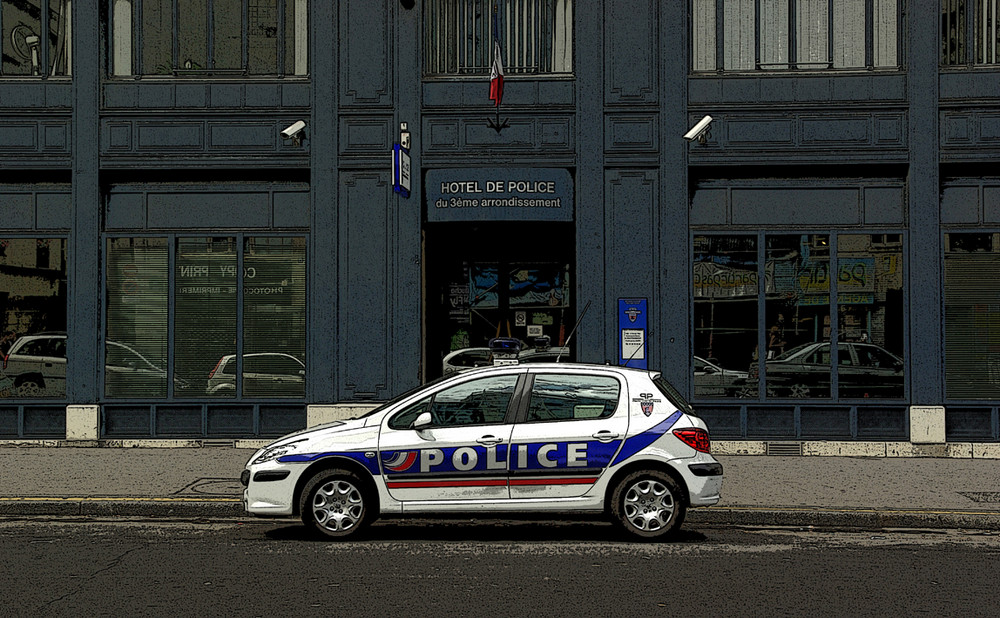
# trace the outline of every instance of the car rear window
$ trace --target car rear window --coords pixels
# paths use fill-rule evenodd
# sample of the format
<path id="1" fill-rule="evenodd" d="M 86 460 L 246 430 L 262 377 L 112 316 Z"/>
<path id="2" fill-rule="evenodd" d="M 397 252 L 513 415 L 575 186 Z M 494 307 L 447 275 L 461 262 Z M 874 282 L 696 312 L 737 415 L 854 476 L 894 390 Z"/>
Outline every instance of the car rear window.
<path id="1" fill-rule="evenodd" d="M 676 407 L 682 411 L 689 414 L 694 414 L 693 408 L 675 388 L 660 374 L 654 377 L 653 381 L 658 390 Z"/>

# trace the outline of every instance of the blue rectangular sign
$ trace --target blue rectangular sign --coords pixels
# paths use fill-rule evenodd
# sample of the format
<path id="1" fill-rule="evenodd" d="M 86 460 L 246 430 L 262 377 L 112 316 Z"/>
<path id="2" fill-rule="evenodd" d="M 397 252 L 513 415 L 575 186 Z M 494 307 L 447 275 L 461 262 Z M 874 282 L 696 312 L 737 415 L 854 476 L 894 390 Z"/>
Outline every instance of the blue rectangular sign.
<path id="1" fill-rule="evenodd" d="M 647 299 L 631 299 L 619 298 L 618 302 L 619 324 L 619 365 L 644 369 L 648 369 L 648 319 Z"/>
<path id="2" fill-rule="evenodd" d="M 568 170 L 559 168 L 496 168 L 464 168 L 428 170 L 425 181 L 426 206 L 429 222 L 475 221 L 573 221 L 573 189 L 572 178 Z"/>

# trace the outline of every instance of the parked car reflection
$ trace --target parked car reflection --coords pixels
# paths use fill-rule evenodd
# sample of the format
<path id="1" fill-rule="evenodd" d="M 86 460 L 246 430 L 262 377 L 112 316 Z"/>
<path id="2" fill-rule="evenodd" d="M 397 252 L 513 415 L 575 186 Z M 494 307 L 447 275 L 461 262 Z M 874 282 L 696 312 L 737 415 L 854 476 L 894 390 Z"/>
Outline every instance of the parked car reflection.
<path id="1" fill-rule="evenodd" d="M 442 375 L 448 375 L 460 371 L 472 368 L 493 365 L 491 349 L 487 347 L 471 347 L 453 351 L 444 357 L 442 361 Z M 530 348 L 522 349 L 518 354 L 518 362 L 525 363 L 555 362 L 559 360 L 568 362 L 570 358 L 570 348 L 563 346 L 552 346 L 548 347 Z"/>
<path id="2" fill-rule="evenodd" d="M 745 381 L 748 376 L 747 372 L 723 368 L 719 365 L 695 355 L 693 359 L 694 375 L 694 393 L 696 397 L 735 397 L 739 390 L 744 387 Z"/>
<path id="3" fill-rule="evenodd" d="M 862 342 L 842 342 L 837 344 L 838 360 L 838 397 L 843 398 L 901 398 L 903 394 L 903 360 L 878 345 Z M 831 347 L 829 342 L 814 342 L 798 346 L 765 362 L 765 375 L 768 397 L 804 398 L 831 397 Z M 753 364 L 741 392 L 741 396 L 756 397 L 757 377 L 756 364 Z"/>
<path id="4" fill-rule="evenodd" d="M 0 386 L 0 396 L 27 398 L 64 397 L 66 392 L 66 368 L 67 360 L 65 332 L 42 332 L 20 337 L 15 341 L 4 358 Z M 107 341 L 105 345 L 105 395 L 109 397 L 166 397 L 167 371 L 151 361 L 130 346 L 119 342 Z M 188 382 L 178 377 L 174 382 L 175 393 L 189 388 Z"/>
<path id="5" fill-rule="evenodd" d="M 305 395 L 305 367 L 303 362 L 294 356 L 282 353 L 252 353 L 243 355 L 243 396 L 284 397 Z M 209 375 L 206 390 L 207 395 L 232 397 L 236 395 L 236 354 L 223 356 Z"/>

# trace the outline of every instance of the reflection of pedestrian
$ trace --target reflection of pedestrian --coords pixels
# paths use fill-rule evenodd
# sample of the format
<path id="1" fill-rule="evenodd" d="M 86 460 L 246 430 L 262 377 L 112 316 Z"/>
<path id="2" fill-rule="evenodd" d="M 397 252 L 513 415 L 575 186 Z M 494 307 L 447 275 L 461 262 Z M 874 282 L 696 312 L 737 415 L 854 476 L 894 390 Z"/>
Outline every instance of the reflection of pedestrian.
<path id="1" fill-rule="evenodd" d="M 769 334 L 767 358 L 770 359 L 777 355 L 783 353 L 786 343 L 784 335 L 784 315 L 779 313 L 777 319 L 777 323 L 771 327 Z"/>

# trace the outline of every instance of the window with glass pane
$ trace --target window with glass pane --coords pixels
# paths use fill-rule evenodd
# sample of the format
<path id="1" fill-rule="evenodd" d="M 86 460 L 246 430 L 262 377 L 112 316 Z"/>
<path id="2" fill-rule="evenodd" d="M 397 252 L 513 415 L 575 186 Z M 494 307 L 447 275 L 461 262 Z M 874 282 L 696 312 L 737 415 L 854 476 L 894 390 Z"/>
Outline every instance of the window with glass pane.
<path id="1" fill-rule="evenodd" d="M 52 397 L 64 397 L 66 393 L 66 377 L 67 259 L 65 238 L 0 238 L 0 354 L 4 358 L 0 375 L 0 399 Z"/>
<path id="2" fill-rule="evenodd" d="M 941 64 L 945 66 L 959 66 L 975 64 L 1000 64 L 1000 23 L 997 18 L 1000 7 L 1000 0 L 941 0 Z"/>
<path id="3" fill-rule="evenodd" d="M 950 233 L 945 235 L 944 277 L 945 299 L 944 313 L 945 329 L 945 380 L 946 395 L 949 399 L 994 400 L 1000 399 L 1000 279 L 996 275 L 1000 270 L 1000 232 L 976 232 L 972 233 Z"/>
<path id="4" fill-rule="evenodd" d="M 830 257 L 829 236 L 821 234 L 796 234 L 792 235 L 768 235 L 766 239 L 765 288 L 765 379 L 767 397 L 807 398 L 812 397 L 827 398 L 831 397 L 830 304 Z"/>
<path id="5" fill-rule="evenodd" d="M 432 76 L 469 75 L 489 75 L 493 56 L 495 32 L 500 42 L 504 75 L 529 74 L 568 74 L 572 72 L 573 0 L 505 0 L 499 3 L 494 0 L 427 0 L 424 4 L 424 74 Z"/>
<path id="6" fill-rule="evenodd" d="M 0 76 L 32 76 L 36 77 L 70 75 L 71 27 L 70 0 L 0 0 L 0 29 L 2 56 L 0 67 Z"/>
<path id="7" fill-rule="evenodd" d="M 694 238 L 693 268 L 694 328 L 694 393 L 696 397 L 737 397 L 749 389 L 756 389 L 756 382 L 757 310 L 759 283 L 756 235 L 701 235 Z M 749 382 L 748 367 L 753 367 L 753 382 Z"/>
<path id="8" fill-rule="evenodd" d="M 236 393 L 235 371 L 216 376 L 216 369 L 228 362 L 234 362 L 237 330 L 237 241 L 234 237 L 177 238 L 173 288 L 175 296 L 174 321 L 174 370 L 177 378 L 192 384 L 208 385 L 203 393 L 213 397 L 234 397 Z M 176 395 L 183 396 L 202 396 L 196 388 Z"/>
<path id="9" fill-rule="evenodd" d="M 534 378 L 527 415 L 528 422 L 543 421 L 558 421 L 603 418 L 612 416 L 617 408 L 620 386 L 616 379 L 604 376 L 568 375 L 538 375 Z"/>
<path id="10" fill-rule="evenodd" d="M 207 76 L 246 75 L 305 75 L 307 71 L 307 0 L 110 0 L 112 8 L 113 34 L 111 59 L 113 75 L 203 75 Z"/>
<path id="11" fill-rule="evenodd" d="M 840 398 L 900 398 L 904 396 L 903 334 L 903 260 L 901 234 L 856 235 L 842 234 L 838 236 L 837 262 L 838 358 L 838 394 Z"/>
<path id="12" fill-rule="evenodd" d="M 107 241 L 106 269 L 106 329 L 104 389 L 106 397 L 167 397 L 168 319 L 168 245 L 165 238 L 114 238 Z M 175 381 L 175 391 L 182 390 L 188 383 Z"/>
<path id="13" fill-rule="evenodd" d="M 244 396 L 276 397 L 287 396 L 302 397 L 305 393 L 305 346 L 306 304 L 305 239 L 300 237 L 253 237 L 244 239 L 243 319 L 244 372 L 243 377 Z"/>
<path id="14" fill-rule="evenodd" d="M 458 385 L 439 392 L 435 395 L 430 407 L 433 425 L 450 427 L 477 424 L 498 424 L 504 422 L 509 403 L 518 379 L 518 375 L 506 375 L 480 379 Z"/>
<path id="15" fill-rule="evenodd" d="M 869 3 L 858 0 L 692 0 L 692 47 L 694 71 L 812 70 L 821 69 L 895 68 L 899 65 L 898 51 L 899 9 L 898 0 L 873 0 Z"/>

